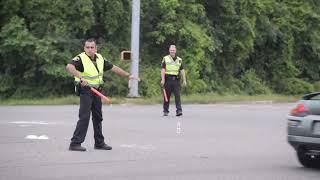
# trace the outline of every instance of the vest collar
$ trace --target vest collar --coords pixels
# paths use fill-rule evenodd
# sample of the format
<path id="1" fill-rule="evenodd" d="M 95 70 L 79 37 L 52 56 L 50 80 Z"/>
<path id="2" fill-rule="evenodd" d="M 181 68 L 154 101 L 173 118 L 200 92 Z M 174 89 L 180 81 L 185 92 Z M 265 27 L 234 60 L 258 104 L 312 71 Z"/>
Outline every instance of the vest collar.
<path id="1" fill-rule="evenodd" d="M 174 61 L 178 60 L 177 59 L 177 55 L 174 56 L 176 57 L 172 57 L 169 53 L 169 57 Z"/>
<path id="2" fill-rule="evenodd" d="M 88 55 L 84 52 L 85 55 L 89 57 L 88 58 L 92 61 L 96 61 L 97 55 L 95 54 L 93 59 Z"/>

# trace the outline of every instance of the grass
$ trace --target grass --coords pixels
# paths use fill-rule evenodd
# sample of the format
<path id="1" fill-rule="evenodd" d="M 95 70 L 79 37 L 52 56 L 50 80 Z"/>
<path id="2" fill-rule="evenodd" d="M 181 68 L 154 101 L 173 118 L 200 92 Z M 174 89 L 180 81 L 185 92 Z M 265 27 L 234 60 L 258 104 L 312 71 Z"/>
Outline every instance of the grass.
<path id="1" fill-rule="evenodd" d="M 248 103 L 252 102 L 257 103 L 271 103 L 290 102 L 294 102 L 298 100 L 301 96 L 289 96 L 272 94 L 270 95 L 257 95 L 253 96 L 245 95 L 229 95 L 207 94 L 195 94 L 191 95 L 182 95 L 182 104 L 203 104 L 226 103 Z M 11 98 L 13 99 L 0 100 L 0 105 L 56 105 L 75 104 L 79 104 L 79 96 L 67 96 L 65 97 L 52 97 L 41 99 L 17 99 Z M 113 104 L 162 104 L 162 96 L 157 97 L 143 97 L 137 98 L 115 97 L 111 97 Z M 173 103 L 174 99 L 171 100 Z"/>
<path id="2" fill-rule="evenodd" d="M 68 96 L 64 97 L 58 97 L 40 98 L 24 99 L 18 98 L 14 98 L 2 100 L 0 101 L 0 105 L 53 105 L 72 104 L 79 104 L 79 97 L 75 96 Z"/>
<path id="3" fill-rule="evenodd" d="M 185 98 L 184 103 L 195 103 L 204 104 L 221 103 L 225 103 L 232 102 L 230 103 L 241 102 L 243 103 L 248 102 L 252 102 L 271 103 L 290 102 L 294 102 L 298 100 L 301 96 L 288 96 L 272 94 L 273 95 L 256 95 L 252 96 L 246 95 L 228 95 L 208 94 L 204 94 L 202 95 L 191 95 Z"/>

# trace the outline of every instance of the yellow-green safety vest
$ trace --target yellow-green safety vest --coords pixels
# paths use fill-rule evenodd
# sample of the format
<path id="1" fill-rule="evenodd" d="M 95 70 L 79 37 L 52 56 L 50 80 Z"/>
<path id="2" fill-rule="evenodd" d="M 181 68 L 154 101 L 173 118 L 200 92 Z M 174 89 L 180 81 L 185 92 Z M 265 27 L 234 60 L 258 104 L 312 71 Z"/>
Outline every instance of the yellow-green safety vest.
<path id="1" fill-rule="evenodd" d="M 88 83 L 88 86 L 93 87 L 99 87 L 102 83 L 103 85 L 103 80 L 104 64 L 104 60 L 101 54 L 96 53 L 96 57 L 97 69 L 91 59 L 84 52 L 78 55 L 78 58 L 79 56 L 81 60 L 83 65 L 84 71 L 82 72 L 80 72 L 81 77 L 85 79 Z M 75 77 L 75 82 L 79 84 L 80 80 L 79 78 Z"/>
<path id="2" fill-rule="evenodd" d="M 182 63 L 182 60 L 179 56 L 174 62 L 173 58 L 169 55 L 168 55 L 164 57 L 163 60 L 165 62 L 166 66 L 166 70 L 165 74 L 172 75 L 177 75 L 179 74 L 179 70 Z"/>

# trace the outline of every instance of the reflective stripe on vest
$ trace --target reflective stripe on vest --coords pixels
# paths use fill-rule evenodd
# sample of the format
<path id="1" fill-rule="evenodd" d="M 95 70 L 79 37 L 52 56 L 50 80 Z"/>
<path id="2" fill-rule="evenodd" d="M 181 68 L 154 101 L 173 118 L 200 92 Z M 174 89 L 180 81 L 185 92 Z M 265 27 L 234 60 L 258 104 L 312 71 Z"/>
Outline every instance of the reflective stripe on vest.
<path id="1" fill-rule="evenodd" d="M 166 66 L 166 70 L 165 74 L 172 75 L 177 75 L 179 74 L 179 70 L 182 63 L 182 59 L 179 57 L 174 61 L 172 57 L 169 55 L 168 55 L 164 57 L 164 59 Z"/>
<path id="2" fill-rule="evenodd" d="M 97 69 L 95 66 L 91 59 L 83 52 L 84 53 L 82 53 L 78 55 L 80 58 L 82 62 L 84 70 L 83 72 L 80 72 L 82 79 L 83 77 L 86 81 L 87 80 L 89 86 L 92 87 L 99 87 L 102 83 L 103 85 L 103 78 L 104 64 L 104 60 L 101 54 L 96 53 L 96 57 Z M 80 83 L 80 79 L 76 77 L 75 76 L 75 81 Z"/>

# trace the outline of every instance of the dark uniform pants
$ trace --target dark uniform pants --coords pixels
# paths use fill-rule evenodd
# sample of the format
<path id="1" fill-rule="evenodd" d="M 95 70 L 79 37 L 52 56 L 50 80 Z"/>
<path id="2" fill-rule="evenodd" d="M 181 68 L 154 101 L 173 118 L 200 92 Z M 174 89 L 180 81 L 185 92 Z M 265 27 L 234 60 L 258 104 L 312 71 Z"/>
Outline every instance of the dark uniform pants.
<path id="1" fill-rule="evenodd" d="M 173 91 L 175 98 L 176 112 L 182 112 L 181 104 L 180 93 L 180 79 L 175 76 L 168 76 L 170 77 L 166 77 L 164 86 L 167 94 L 168 102 L 164 102 L 166 101 L 164 99 L 163 108 L 163 112 L 169 112 L 170 97 Z"/>
<path id="2" fill-rule="evenodd" d="M 101 99 L 92 93 L 89 88 L 81 88 L 80 93 L 80 104 L 79 115 L 79 119 L 77 123 L 76 128 L 71 139 L 71 145 L 77 145 L 83 143 L 85 139 L 89 125 L 90 115 L 92 111 L 92 120 L 93 124 L 94 132 L 95 145 L 99 146 L 104 144 L 104 137 L 102 133 L 102 104 Z"/>

